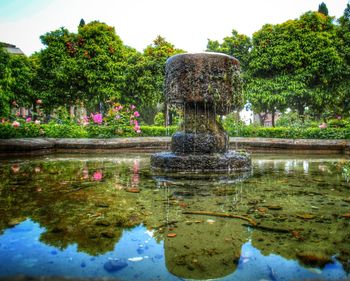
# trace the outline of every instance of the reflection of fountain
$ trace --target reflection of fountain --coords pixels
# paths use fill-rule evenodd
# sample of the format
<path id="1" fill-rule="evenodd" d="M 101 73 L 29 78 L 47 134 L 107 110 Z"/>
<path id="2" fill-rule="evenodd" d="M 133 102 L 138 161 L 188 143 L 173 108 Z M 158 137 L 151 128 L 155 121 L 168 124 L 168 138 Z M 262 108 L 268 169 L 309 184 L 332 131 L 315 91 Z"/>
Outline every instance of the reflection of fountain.
<path id="1" fill-rule="evenodd" d="M 164 241 L 166 264 L 169 271 L 179 277 L 191 279 L 206 279 L 223 277 L 234 272 L 240 259 L 242 246 L 247 240 L 248 233 L 246 228 L 236 221 L 226 221 L 222 219 L 208 219 L 203 217 L 204 220 L 197 220 L 190 219 L 184 223 L 179 224 L 176 230 L 177 236 L 174 238 L 166 237 Z"/>
<path id="2" fill-rule="evenodd" d="M 183 123 L 180 130 L 173 135 L 171 145 L 172 153 L 163 152 L 152 155 L 151 164 L 154 169 L 164 171 L 238 171 L 249 170 L 251 165 L 250 156 L 245 153 L 240 153 L 228 150 L 228 136 L 216 118 L 216 114 L 224 115 L 229 113 L 233 107 L 238 106 L 241 100 L 239 69 L 239 62 L 234 58 L 226 55 L 213 53 L 201 53 L 197 54 L 184 54 L 176 55 L 168 59 L 166 66 L 166 87 L 165 91 L 167 103 L 181 105 L 184 111 Z"/>

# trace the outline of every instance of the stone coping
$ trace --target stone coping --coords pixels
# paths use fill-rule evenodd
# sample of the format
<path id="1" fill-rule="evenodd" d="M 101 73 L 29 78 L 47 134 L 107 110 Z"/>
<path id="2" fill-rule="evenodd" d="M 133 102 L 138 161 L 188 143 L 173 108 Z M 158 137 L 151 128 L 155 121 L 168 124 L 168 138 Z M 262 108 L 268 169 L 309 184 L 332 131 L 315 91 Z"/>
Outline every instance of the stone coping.
<path id="1" fill-rule="evenodd" d="M 134 138 L 86 139 L 61 138 L 63 139 L 49 138 L 33 138 L 11 139 L 0 139 L 0 155 L 5 156 L 28 154 L 44 154 L 58 152 L 94 152 L 123 151 L 127 152 L 140 151 L 150 152 L 159 151 L 165 151 L 170 149 L 170 137 L 138 137 Z M 325 154 L 345 154 L 350 155 L 350 140 L 328 140 L 306 139 L 289 139 L 267 138 L 247 138 L 238 137 L 234 138 L 230 138 L 230 149 L 242 149 L 251 152 L 278 153 L 302 153 Z"/>

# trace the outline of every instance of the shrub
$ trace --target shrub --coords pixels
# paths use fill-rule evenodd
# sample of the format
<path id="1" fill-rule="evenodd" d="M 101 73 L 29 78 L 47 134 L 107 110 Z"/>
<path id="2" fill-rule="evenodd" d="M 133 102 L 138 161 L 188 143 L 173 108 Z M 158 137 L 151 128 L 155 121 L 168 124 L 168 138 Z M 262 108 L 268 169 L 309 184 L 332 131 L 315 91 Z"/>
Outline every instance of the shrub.
<path id="1" fill-rule="evenodd" d="M 41 125 L 41 129 L 45 132 L 43 133 L 45 137 L 58 138 L 85 138 L 89 136 L 84 128 L 84 127 L 76 125 L 60 124 L 52 123 L 48 123 L 50 124 L 45 124 Z"/>
<path id="2" fill-rule="evenodd" d="M 154 125 L 157 126 L 164 126 L 165 122 L 165 117 L 163 112 L 159 112 L 155 115 L 154 120 Z"/>

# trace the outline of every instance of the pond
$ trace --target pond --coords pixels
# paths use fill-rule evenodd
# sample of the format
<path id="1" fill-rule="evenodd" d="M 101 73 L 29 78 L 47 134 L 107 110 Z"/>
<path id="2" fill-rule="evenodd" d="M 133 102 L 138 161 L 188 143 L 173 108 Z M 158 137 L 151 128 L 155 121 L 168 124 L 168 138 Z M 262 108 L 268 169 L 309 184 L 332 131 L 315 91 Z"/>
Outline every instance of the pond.
<path id="1" fill-rule="evenodd" d="M 252 172 L 229 175 L 153 175 L 149 168 L 149 154 L 119 154 L 114 155 L 96 154 L 66 155 L 62 154 L 29 158 L 6 159 L 0 160 L 0 277 L 20 275 L 39 276 L 59 276 L 79 278 L 114 278 L 120 280 L 182 280 L 186 279 L 253 280 L 301 280 L 305 279 L 338 280 L 350 278 L 350 181 L 341 166 L 349 160 L 340 156 L 312 156 L 252 155 Z"/>

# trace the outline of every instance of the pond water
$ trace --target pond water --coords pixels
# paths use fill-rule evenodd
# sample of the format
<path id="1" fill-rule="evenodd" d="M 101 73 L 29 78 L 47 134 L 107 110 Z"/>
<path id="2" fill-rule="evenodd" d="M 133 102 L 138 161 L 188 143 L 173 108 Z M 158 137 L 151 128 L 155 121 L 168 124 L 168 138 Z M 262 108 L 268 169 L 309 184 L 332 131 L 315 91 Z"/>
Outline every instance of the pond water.
<path id="1" fill-rule="evenodd" d="M 193 175 L 189 177 L 181 174 L 169 175 L 154 175 L 149 169 L 149 154 L 81 155 L 66 155 L 62 154 L 29 158 L 7 159 L 0 160 L 0 277 L 19 275 L 42 276 L 61 276 L 79 278 L 114 278 L 120 280 L 182 280 L 187 279 L 252 280 L 340 280 L 350 278 L 350 184 L 342 166 L 350 160 L 332 156 L 301 156 L 253 155 L 253 172 L 230 175 Z"/>

